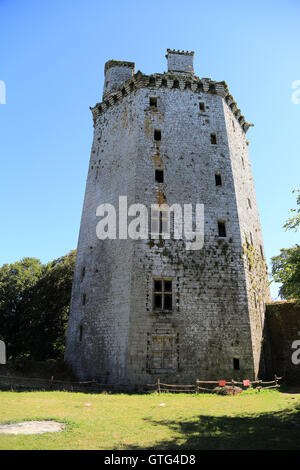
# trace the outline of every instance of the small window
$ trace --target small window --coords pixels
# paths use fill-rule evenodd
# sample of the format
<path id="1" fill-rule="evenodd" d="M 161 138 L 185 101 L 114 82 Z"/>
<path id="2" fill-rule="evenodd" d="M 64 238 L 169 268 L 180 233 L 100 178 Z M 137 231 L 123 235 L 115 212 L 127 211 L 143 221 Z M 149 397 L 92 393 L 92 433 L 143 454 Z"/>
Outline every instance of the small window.
<path id="1" fill-rule="evenodd" d="M 210 135 L 211 144 L 215 145 L 217 144 L 216 133 L 215 135 L 214 133 Z"/>
<path id="2" fill-rule="evenodd" d="M 251 201 L 248 197 L 248 204 L 249 208 L 252 208 Z"/>
<path id="3" fill-rule="evenodd" d="M 200 102 L 199 105 L 199 107 L 200 111 L 205 112 L 205 103 L 204 102 Z"/>
<path id="4" fill-rule="evenodd" d="M 161 141 L 161 131 L 159 130 L 154 130 L 154 140 L 157 141 Z"/>
<path id="5" fill-rule="evenodd" d="M 241 158 L 243 169 L 245 169 L 244 159 L 242 156 Z"/>
<path id="6" fill-rule="evenodd" d="M 174 80 L 173 84 L 173 88 L 179 88 L 179 81 L 178 80 Z"/>
<path id="7" fill-rule="evenodd" d="M 218 221 L 218 231 L 219 237 L 226 237 L 226 227 L 225 222 L 222 221 Z"/>
<path id="8" fill-rule="evenodd" d="M 83 331 L 83 327 L 84 326 L 80 325 L 79 330 L 79 341 L 81 342 L 82 341 Z"/>
<path id="9" fill-rule="evenodd" d="M 221 186 L 222 184 L 222 179 L 220 174 L 215 174 L 215 182 L 216 186 Z"/>
<path id="10" fill-rule="evenodd" d="M 166 235 L 169 234 L 169 213 L 167 210 L 153 209 L 152 207 L 150 215 L 151 220 L 150 224 L 151 228 L 151 235 L 158 236 Z"/>
<path id="11" fill-rule="evenodd" d="M 172 311 L 172 280 L 162 279 L 155 279 L 153 282 L 153 309 L 155 310 Z"/>
<path id="12" fill-rule="evenodd" d="M 155 170 L 155 181 L 159 183 L 163 183 L 164 181 L 164 171 L 162 170 Z"/>
<path id="13" fill-rule="evenodd" d="M 234 370 L 240 370 L 240 363 L 239 358 L 233 358 L 233 366 Z"/>
<path id="14" fill-rule="evenodd" d="M 157 97 L 150 97 L 150 107 L 157 107 Z"/>
<path id="15" fill-rule="evenodd" d="M 83 280 L 85 276 L 85 267 L 83 267 L 81 273 L 81 280 Z"/>
<path id="16" fill-rule="evenodd" d="M 262 245 L 260 245 L 260 251 L 262 259 L 264 259 L 264 255 Z"/>
<path id="17" fill-rule="evenodd" d="M 86 295 L 87 294 L 83 293 L 82 298 L 82 305 L 85 305 L 86 303 Z"/>

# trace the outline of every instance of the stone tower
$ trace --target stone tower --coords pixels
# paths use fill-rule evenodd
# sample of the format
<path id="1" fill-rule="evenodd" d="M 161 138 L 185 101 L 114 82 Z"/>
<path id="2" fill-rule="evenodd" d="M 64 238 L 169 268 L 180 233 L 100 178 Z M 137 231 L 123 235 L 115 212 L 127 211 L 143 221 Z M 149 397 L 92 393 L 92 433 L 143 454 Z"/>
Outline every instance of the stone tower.
<path id="1" fill-rule="evenodd" d="M 260 223 L 246 137 L 249 126 L 230 93 L 226 84 L 195 76 L 193 68 L 193 52 L 177 51 L 167 49 L 168 72 L 149 75 L 134 71 L 135 63 L 110 60 L 105 65 L 105 82 L 102 102 L 93 107 L 94 133 L 82 215 L 67 337 L 65 359 L 80 379 L 95 379 L 108 384 L 125 384 L 129 387 L 142 386 L 160 379 L 172 383 L 194 383 L 195 379 L 255 379 L 262 364 L 262 349 L 265 303 L 269 298 L 267 274 Z M 183 239 L 167 239 L 160 235 L 146 239 L 126 238 L 124 231 L 114 239 L 101 240 L 95 235 L 99 218 L 95 213 L 99 204 L 108 203 L 118 209 L 120 196 L 127 196 L 127 205 L 139 203 L 149 207 L 153 204 L 204 204 L 204 247 L 198 250 L 187 250 Z"/>

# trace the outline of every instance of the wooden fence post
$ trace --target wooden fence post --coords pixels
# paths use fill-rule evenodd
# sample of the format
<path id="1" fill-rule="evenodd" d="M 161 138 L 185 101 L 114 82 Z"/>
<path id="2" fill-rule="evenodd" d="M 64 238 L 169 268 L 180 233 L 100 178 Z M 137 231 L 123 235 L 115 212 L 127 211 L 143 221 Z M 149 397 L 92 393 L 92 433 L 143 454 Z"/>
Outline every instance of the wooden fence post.
<path id="1" fill-rule="evenodd" d="M 199 393 L 199 380 L 197 377 L 196 382 L 196 391 L 195 389 L 196 393 Z"/>
<path id="2" fill-rule="evenodd" d="M 158 393 L 161 393 L 160 384 L 160 380 L 158 377 L 157 383 L 158 389 Z"/>
<path id="3" fill-rule="evenodd" d="M 233 377 L 231 382 L 232 384 L 233 395 L 235 395 L 235 388 L 234 384 L 234 380 Z"/>
<path id="4" fill-rule="evenodd" d="M 261 389 L 262 388 L 260 384 L 262 381 L 263 380 L 258 380 L 258 387 L 257 388 L 259 393 Z"/>

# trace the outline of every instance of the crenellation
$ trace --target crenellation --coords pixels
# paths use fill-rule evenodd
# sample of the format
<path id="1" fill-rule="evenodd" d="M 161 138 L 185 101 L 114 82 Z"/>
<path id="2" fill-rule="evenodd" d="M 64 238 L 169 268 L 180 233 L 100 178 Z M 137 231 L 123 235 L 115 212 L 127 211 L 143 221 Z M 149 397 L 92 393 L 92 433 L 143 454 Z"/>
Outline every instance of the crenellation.
<path id="1" fill-rule="evenodd" d="M 226 82 L 214 82 L 209 79 L 199 79 L 196 77 L 192 77 L 192 80 L 182 76 L 174 75 L 174 73 L 156 74 L 148 76 L 143 74 L 139 71 L 138 73 L 121 83 L 118 90 L 107 92 L 102 96 L 105 98 L 103 103 L 97 103 L 95 107 L 91 108 L 94 120 L 97 119 L 99 113 L 105 112 L 108 106 L 111 106 L 119 102 L 127 95 L 137 89 L 145 87 L 154 87 L 158 89 L 161 87 L 165 86 L 169 89 L 174 88 L 174 82 L 178 80 L 178 87 L 182 92 L 186 89 L 190 89 L 195 93 L 203 93 L 216 94 L 224 98 L 231 110 L 233 114 L 238 120 L 241 115 L 241 112 L 233 98 L 228 92 L 228 88 Z M 245 134 L 252 124 L 248 123 L 243 116 L 243 122 L 240 124 Z M 94 113 L 94 108 L 98 108 L 98 112 Z M 106 106 L 102 106 L 104 102 Z"/>

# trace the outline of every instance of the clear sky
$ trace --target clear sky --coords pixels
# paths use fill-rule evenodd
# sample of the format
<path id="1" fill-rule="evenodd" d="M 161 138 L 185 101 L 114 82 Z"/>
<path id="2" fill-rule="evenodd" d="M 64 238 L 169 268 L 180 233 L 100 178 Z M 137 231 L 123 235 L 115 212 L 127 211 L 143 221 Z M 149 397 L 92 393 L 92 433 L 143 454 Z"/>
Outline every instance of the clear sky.
<path id="1" fill-rule="evenodd" d="M 282 226 L 289 215 L 289 210 L 296 205 L 296 197 L 290 192 L 300 186 L 300 104 L 292 103 L 292 83 L 300 79 L 300 0 L 271 0 L 245 2 L 230 0 L 199 1 L 159 0 L 80 0 L 0 0 L 0 80 L 6 83 L 6 104 L 0 104 L 0 156 L 1 240 L 0 265 L 18 260 L 25 256 L 36 257 L 46 262 L 65 254 L 71 249 L 76 248 L 93 131 L 92 118 L 89 107 L 101 100 L 104 62 L 110 59 L 134 61 L 137 69 L 149 74 L 166 71 L 166 48 L 195 51 L 195 73 L 200 77 L 209 77 L 215 80 L 225 80 L 247 120 L 256 124 L 247 134 L 267 257 L 277 255 L 281 247 L 288 247 L 300 241 L 298 232 L 285 232 Z M 272 286 L 272 297 L 276 298 L 277 288 Z"/>

